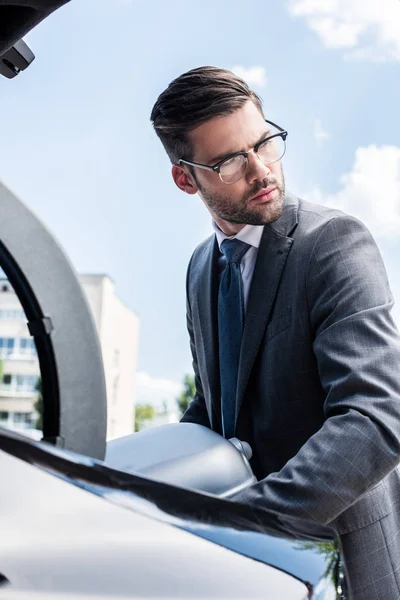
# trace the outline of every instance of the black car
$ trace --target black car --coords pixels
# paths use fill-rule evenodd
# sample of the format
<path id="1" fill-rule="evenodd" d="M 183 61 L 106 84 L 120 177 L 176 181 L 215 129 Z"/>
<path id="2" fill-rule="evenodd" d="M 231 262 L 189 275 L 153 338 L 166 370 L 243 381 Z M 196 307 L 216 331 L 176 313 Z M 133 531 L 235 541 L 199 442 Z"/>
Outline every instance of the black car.
<path id="1" fill-rule="evenodd" d="M 106 399 L 100 347 L 91 314 L 73 269 L 52 235 L 19 200 L 0 184 L 0 265 L 17 293 L 26 314 L 29 330 L 35 341 L 40 364 L 44 406 L 43 441 L 37 442 L 0 428 L 0 598 L 54 598 L 61 599 L 90 598 L 264 598 L 280 600 L 332 600 L 340 597 L 340 558 L 336 542 L 298 534 L 296 524 L 261 509 L 256 510 L 228 499 L 237 491 L 255 481 L 248 460 L 250 450 L 237 439 L 229 441 L 203 427 L 191 424 L 174 424 L 141 432 L 106 444 Z M 0 1 L 0 73 L 10 78 L 20 75 L 34 61 L 33 53 L 20 38 L 66 1 Z M 35 239 L 35 252 L 31 253 L 31 239 Z"/>

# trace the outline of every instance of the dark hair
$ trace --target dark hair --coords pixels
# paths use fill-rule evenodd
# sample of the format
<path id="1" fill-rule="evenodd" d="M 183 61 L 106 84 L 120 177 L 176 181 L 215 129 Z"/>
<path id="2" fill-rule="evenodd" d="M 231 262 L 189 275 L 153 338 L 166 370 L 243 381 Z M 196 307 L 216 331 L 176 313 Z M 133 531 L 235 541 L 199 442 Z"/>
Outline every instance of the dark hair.
<path id="1" fill-rule="evenodd" d="M 159 96 L 151 112 L 151 118 L 154 128 L 164 147 L 172 163 L 177 163 L 179 159 L 192 160 L 192 149 L 186 134 L 204 122 L 214 117 L 227 115 L 231 114 L 244 105 L 247 101 L 252 100 L 262 114 L 262 102 L 260 97 L 239 77 L 231 71 L 211 66 L 203 66 L 183 74 L 171 82 L 167 88 Z"/>

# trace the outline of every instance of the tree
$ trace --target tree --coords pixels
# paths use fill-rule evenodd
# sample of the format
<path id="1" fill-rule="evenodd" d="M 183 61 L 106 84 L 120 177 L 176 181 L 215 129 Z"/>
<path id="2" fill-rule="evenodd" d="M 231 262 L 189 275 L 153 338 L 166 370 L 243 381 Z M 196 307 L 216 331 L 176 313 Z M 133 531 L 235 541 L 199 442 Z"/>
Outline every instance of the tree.
<path id="1" fill-rule="evenodd" d="M 185 374 L 183 381 L 183 385 L 184 387 L 180 395 L 176 400 L 181 417 L 188 407 L 195 394 L 195 380 L 193 375 Z"/>
<path id="2" fill-rule="evenodd" d="M 301 550 L 313 550 L 317 553 L 324 556 L 326 563 L 326 569 L 323 577 L 331 579 L 332 583 L 336 586 L 340 583 L 340 566 L 341 562 L 340 551 L 339 538 L 335 538 L 333 541 L 319 542 L 299 541 L 296 547 Z"/>
<path id="3" fill-rule="evenodd" d="M 35 427 L 39 430 L 43 430 L 43 405 L 42 386 L 42 382 L 40 377 L 39 377 L 35 387 L 35 390 L 38 392 L 37 399 L 34 405 L 34 409 L 38 415 Z"/>
<path id="4" fill-rule="evenodd" d="M 134 432 L 141 430 L 143 426 L 144 421 L 153 419 L 156 415 L 155 408 L 151 404 L 137 405 L 135 409 Z"/>

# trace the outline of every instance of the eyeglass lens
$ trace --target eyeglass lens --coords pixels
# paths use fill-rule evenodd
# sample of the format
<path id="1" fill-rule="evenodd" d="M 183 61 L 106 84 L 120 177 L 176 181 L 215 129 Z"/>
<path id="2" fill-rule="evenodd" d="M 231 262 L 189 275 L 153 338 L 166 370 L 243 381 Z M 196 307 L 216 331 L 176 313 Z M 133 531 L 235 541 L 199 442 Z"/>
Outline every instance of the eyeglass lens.
<path id="1" fill-rule="evenodd" d="M 226 183 L 234 183 L 244 176 L 247 168 L 247 158 L 242 155 L 238 155 L 224 162 L 220 167 L 219 173 L 222 181 Z M 268 140 L 259 146 L 257 153 L 260 160 L 267 164 L 270 164 L 278 161 L 285 154 L 285 141 L 279 136 L 278 136 Z"/>

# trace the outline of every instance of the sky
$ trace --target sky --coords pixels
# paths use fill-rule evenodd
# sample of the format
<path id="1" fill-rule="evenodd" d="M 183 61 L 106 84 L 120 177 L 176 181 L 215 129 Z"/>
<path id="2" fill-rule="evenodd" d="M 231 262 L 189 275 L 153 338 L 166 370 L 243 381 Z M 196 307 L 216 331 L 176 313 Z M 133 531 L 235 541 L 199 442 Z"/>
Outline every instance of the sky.
<path id="1" fill-rule="evenodd" d="M 235 70 L 263 98 L 266 117 L 289 131 L 283 166 L 288 189 L 307 200 L 340 208 L 362 220 L 370 228 L 382 253 L 395 299 L 394 316 L 400 325 L 400 0 L 394 0 L 246 0 L 204 0 L 200 3 L 157 0 L 145 3 L 134 0 L 72 0 L 25 37 L 37 57 L 31 67 L 13 80 L 0 79 L 1 138 L 0 143 L 0 180 L 22 199 L 49 228 L 61 244 L 79 273 L 107 273 L 115 283 L 117 295 L 141 317 L 136 402 L 158 405 L 165 399 L 172 408 L 184 375 L 192 371 L 185 317 L 185 280 L 187 264 L 196 245 L 212 233 L 210 217 L 198 196 L 185 195 L 172 183 L 170 163 L 149 121 L 152 105 L 171 80 L 188 70 L 206 64 Z"/>

